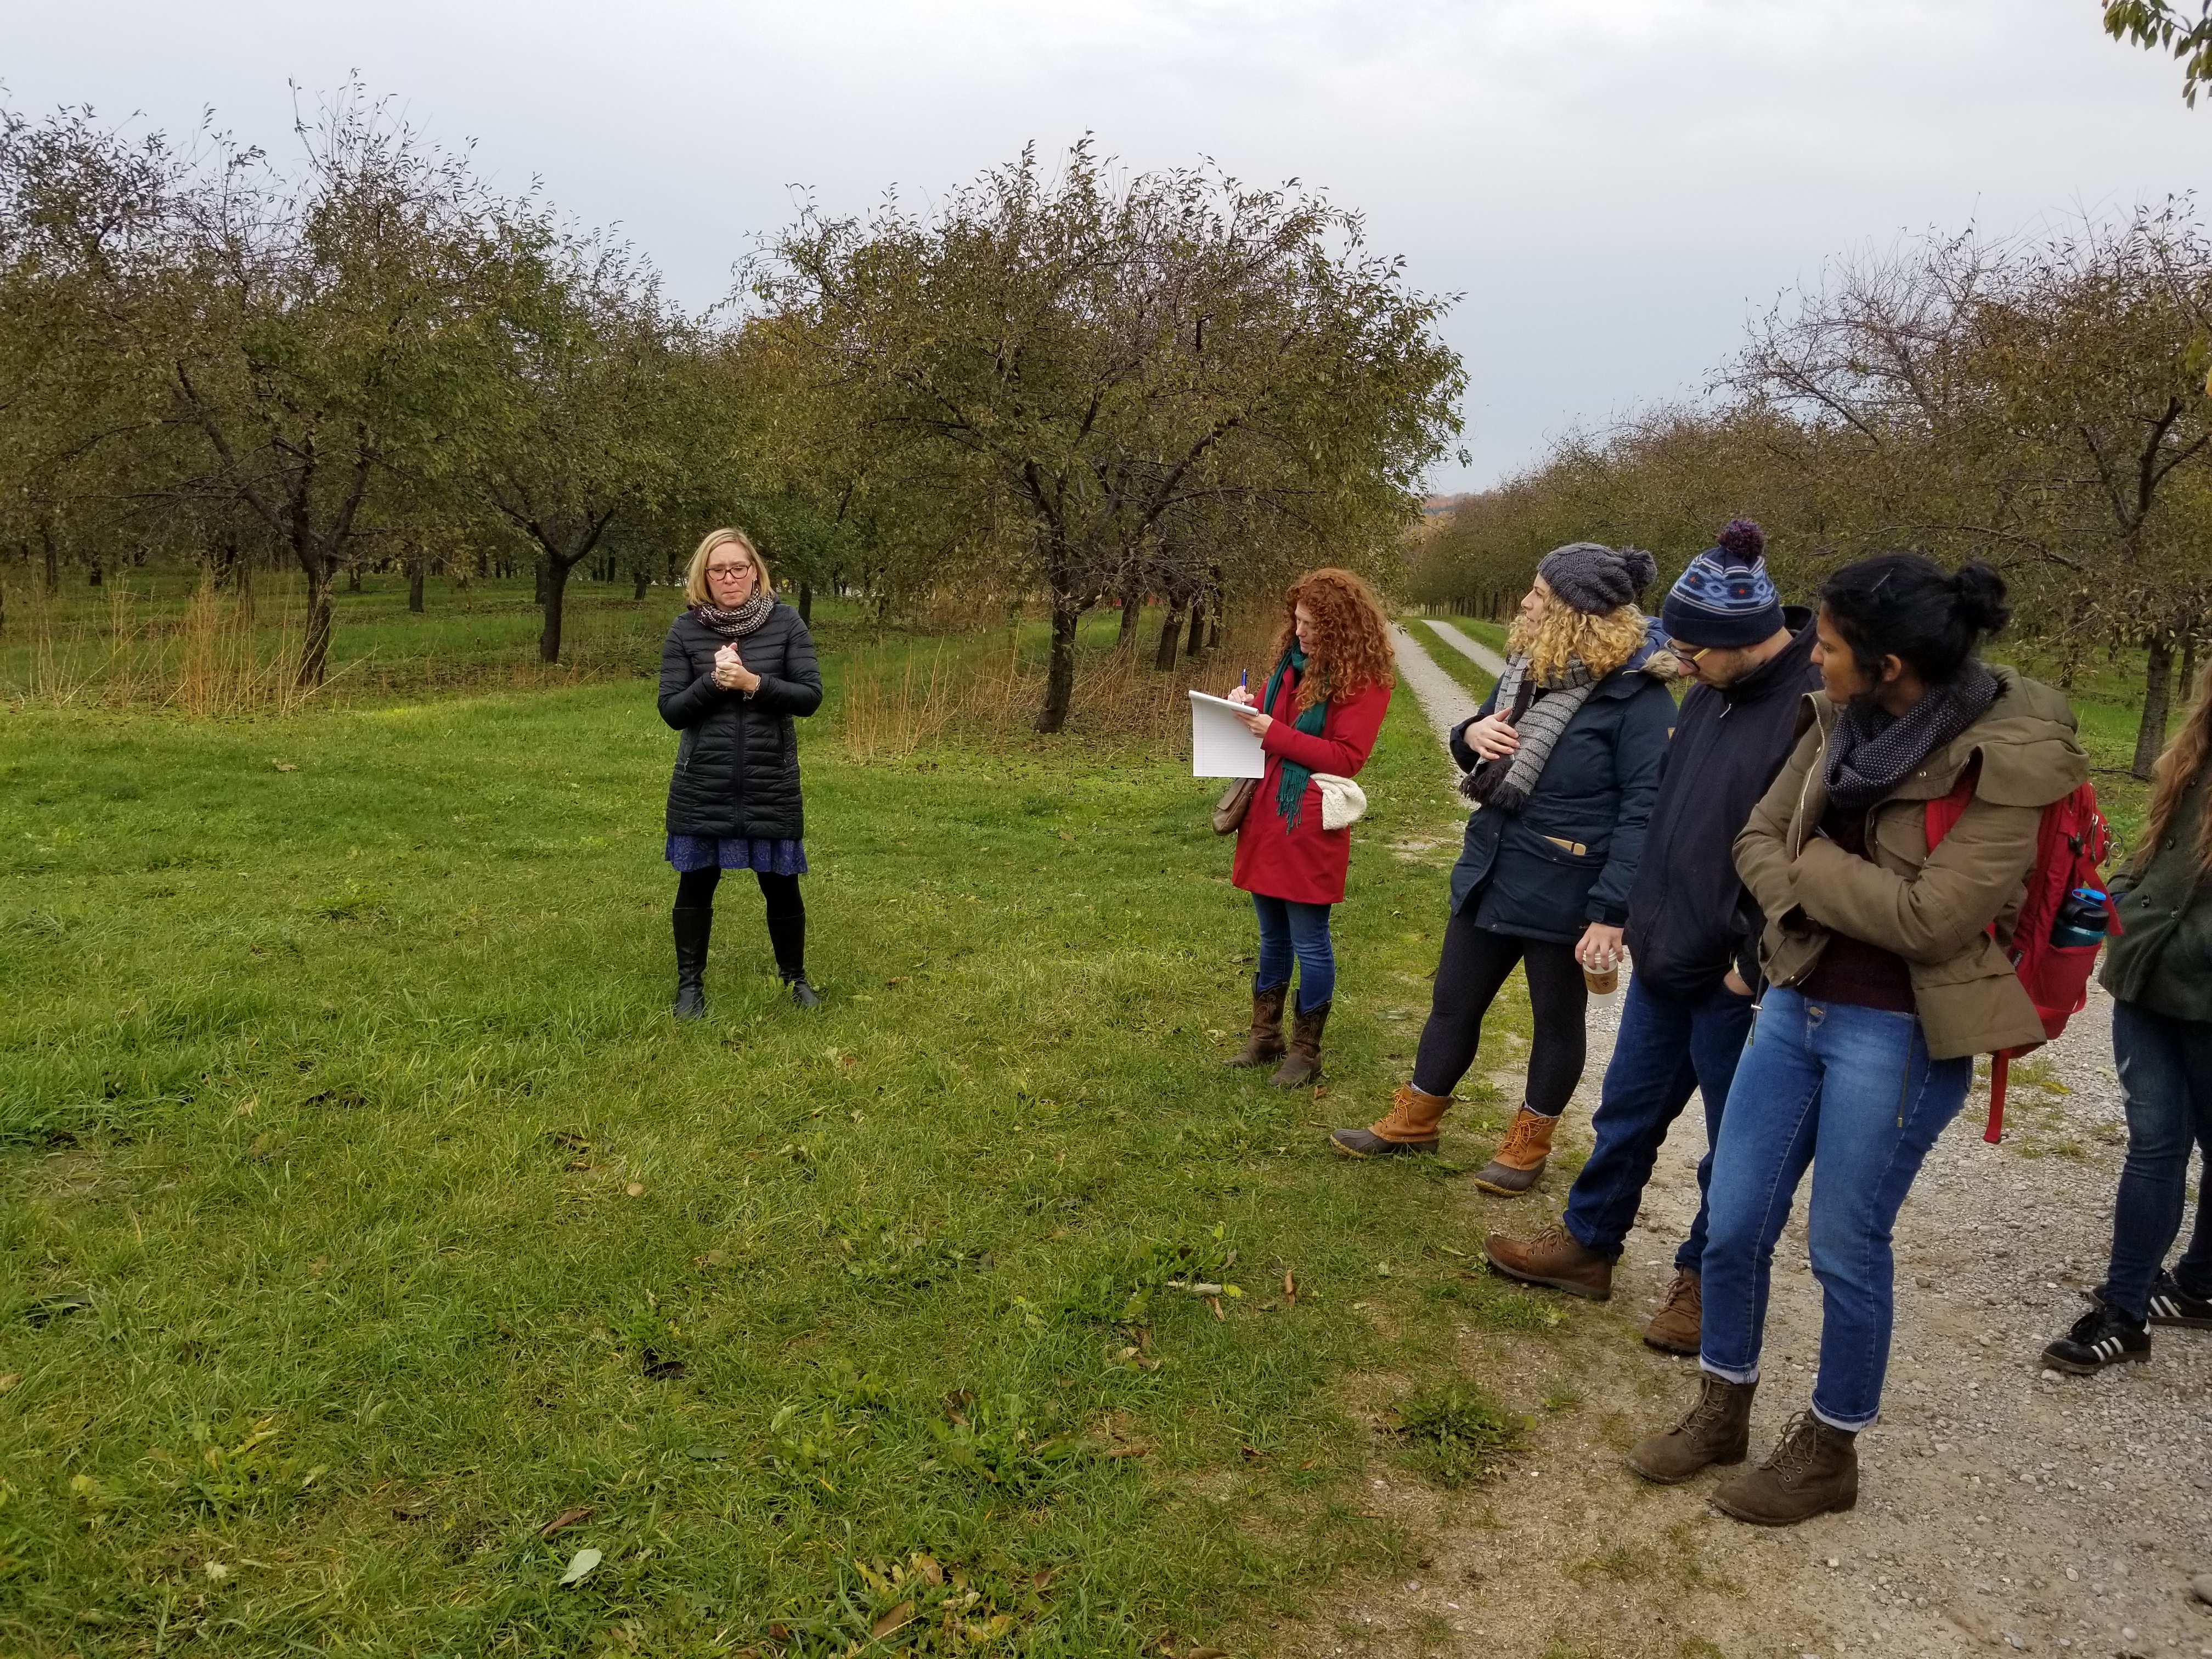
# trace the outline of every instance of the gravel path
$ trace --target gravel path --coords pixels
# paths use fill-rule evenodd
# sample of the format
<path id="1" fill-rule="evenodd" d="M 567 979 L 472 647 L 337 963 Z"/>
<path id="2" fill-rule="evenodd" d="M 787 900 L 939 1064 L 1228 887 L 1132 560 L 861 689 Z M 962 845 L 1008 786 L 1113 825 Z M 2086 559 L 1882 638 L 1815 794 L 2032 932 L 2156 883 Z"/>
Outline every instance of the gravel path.
<path id="1" fill-rule="evenodd" d="M 1504 1655 L 1947 1656 L 1989 1651 L 2108 1656 L 2212 1655 L 2212 1607 L 2191 1597 L 2191 1578 L 2212 1571 L 2212 1333 L 2157 1329 L 2150 1362 L 2079 1379 L 2045 1370 L 2039 1348 L 2086 1309 L 2081 1292 L 2102 1279 L 2126 1128 L 2109 1044 L 2111 1003 L 2100 990 L 2061 1038 L 2015 1066 L 2003 1143 L 1982 1140 L 1983 1087 L 1933 1151 L 1894 1230 L 1899 1310 L 1882 1419 L 1861 1437 L 1862 1493 L 1856 1510 L 1771 1533 L 1719 1519 L 1705 1503 L 1713 1476 L 1671 1490 L 1648 1486 L 1625 1470 L 1620 1454 L 1636 1434 L 1662 1425 L 1694 1396 L 1695 1364 L 1643 1348 L 1638 1332 L 1672 1277 L 1671 1254 L 1695 1212 L 1703 1120 L 1694 1100 L 1663 1150 L 1607 1305 L 1557 1302 L 1568 1323 L 1550 1340 L 1463 1331 L 1463 1363 L 1535 1419 L 1528 1457 L 1467 1504 L 1383 1472 L 1374 1501 L 1430 1544 L 1416 1574 L 1298 1633 L 1293 1652 Z M 1802 1200 L 1778 1254 L 1753 1447 L 1760 1456 L 1809 1394 L 1820 1331 L 1820 1293 L 1808 1266 Z M 1451 1247 L 1474 1252 L 1487 1230 L 1532 1231 L 1556 1215 L 1569 1183 L 1557 1170 L 1528 1199 L 1502 1201 L 1462 1187 L 1465 1233 Z M 1608 1012 L 1592 1019 L 1590 1062 L 1560 1139 L 1583 1147 L 1613 1034 Z M 1507 1102 L 1518 1098 L 1520 1044 L 1480 1060 Z M 1490 1139 L 1447 1121 L 1446 1158 L 1478 1164 Z M 1425 704 L 1429 694 L 1400 646 L 1401 671 Z M 1558 1407 L 1562 1367 L 1576 1399 Z"/>
<path id="2" fill-rule="evenodd" d="M 1424 618 L 1425 625 L 1442 639 L 1494 677 L 1503 676 L 1507 665 L 1506 659 L 1496 651 L 1475 640 L 1451 623 Z"/>
<path id="3" fill-rule="evenodd" d="M 1393 623 L 1389 629 L 1399 677 L 1413 691 L 1441 744 L 1451 728 L 1474 715 L 1480 702 L 1435 661 L 1402 625 Z"/>

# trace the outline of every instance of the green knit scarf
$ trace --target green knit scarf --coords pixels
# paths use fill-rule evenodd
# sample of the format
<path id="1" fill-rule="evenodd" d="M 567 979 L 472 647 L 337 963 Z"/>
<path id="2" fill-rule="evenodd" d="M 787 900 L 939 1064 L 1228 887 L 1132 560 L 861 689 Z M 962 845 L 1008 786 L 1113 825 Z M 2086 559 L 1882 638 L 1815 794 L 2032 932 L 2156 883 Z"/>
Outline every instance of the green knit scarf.
<path id="1" fill-rule="evenodd" d="M 1283 755 L 1276 804 L 1287 833 L 1295 827 L 1302 813 L 1303 798 L 1312 777 L 1311 770 Z M 1267 682 L 1261 708 L 1271 714 L 1285 672 L 1294 670 L 1303 678 L 1308 664 L 1308 654 L 1294 644 L 1283 655 Z M 1293 723 L 1295 730 L 1319 737 L 1324 730 L 1328 700 L 1325 695 L 1299 714 Z"/>

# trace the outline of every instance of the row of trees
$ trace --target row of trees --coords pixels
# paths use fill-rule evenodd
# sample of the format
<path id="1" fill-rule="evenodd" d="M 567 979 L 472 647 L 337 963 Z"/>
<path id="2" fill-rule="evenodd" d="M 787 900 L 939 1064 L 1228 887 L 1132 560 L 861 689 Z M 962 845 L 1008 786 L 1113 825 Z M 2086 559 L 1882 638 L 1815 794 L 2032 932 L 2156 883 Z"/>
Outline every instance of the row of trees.
<path id="1" fill-rule="evenodd" d="M 1821 285 L 1795 295 L 1752 326 L 1745 346 L 1698 404 L 1655 410 L 1607 432 L 1571 435 L 1535 468 L 1466 502 L 1421 550 L 1415 588 L 1425 599 L 1457 598 L 1524 581 L 1536 556 L 1582 535 L 1652 547 L 1671 576 L 1732 514 L 1760 520 L 1778 577 L 1802 594 L 1838 563 L 1876 550 L 1913 550 L 1948 562 L 1984 557 L 2003 569 L 2021 605 L 2021 630 L 2069 663 L 2094 650 L 2139 647 L 2145 653 L 2144 703 L 2135 769 L 2145 774 L 2162 740 L 2178 659 L 2186 674 L 2212 618 L 2212 246 L 2186 203 L 2055 236 L 1998 244 L 1972 234 L 1927 240 L 1831 265 Z"/>
<path id="2" fill-rule="evenodd" d="M 1167 599 L 1162 660 L 1177 636 L 1320 556 L 1383 571 L 1418 507 L 1420 477 L 1455 434 L 1461 368 L 1432 329 L 1443 307 L 1362 246 L 1358 218 L 1300 191 L 1261 191 L 1194 170 L 1123 178 L 1082 145 L 1050 176 L 1030 153 L 921 214 L 892 202 L 863 220 L 808 210 L 745 264 L 729 301 L 699 317 L 668 304 L 651 265 L 628 248 L 568 226 L 538 195 L 503 196 L 352 89 L 300 129 L 304 165 L 289 173 L 208 129 L 180 152 L 158 135 L 131 137 L 75 110 L 40 120 L 0 114 L 0 547 L 58 570 L 154 556 L 242 581 L 258 567 L 295 567 L 307 594 L 304 684 L 326 672 L 335 580 L 366 563 L 407 567 L 419 609 L 423 573 L 467 550 L 537 567 L 544 659 L 559 659 L 565 587 L 577 568 L 662 567 L 708 524 L 733 520 L 756 531 L 784 578 L 861 590 L 888 608 L 957 595 L 981 624 L 1035 601 L 1049 613 L 1054 650 L 1039 727 L 1056 731 L 1068 716 L 1079 618 L 1100 603 L 1121 605 L 1126 639 L 1147 595 Z"/>

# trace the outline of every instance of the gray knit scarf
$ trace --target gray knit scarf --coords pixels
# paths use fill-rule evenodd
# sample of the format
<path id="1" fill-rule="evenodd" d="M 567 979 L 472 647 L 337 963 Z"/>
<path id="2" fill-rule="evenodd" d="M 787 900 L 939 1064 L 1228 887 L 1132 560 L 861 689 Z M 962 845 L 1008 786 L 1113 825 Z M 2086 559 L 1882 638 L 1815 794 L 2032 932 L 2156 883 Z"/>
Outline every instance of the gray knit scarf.
<path id="1" fill-rule="evenodd" d="M 1597 680 L 1579 658 L 1571 657 L 1565 667 L 1539 684 L 1529 674 L 1529 658 L 1520 653 L 1510 659 L 1498 684 L 1493 710 L 1508 710 L 1507 718 L 1519 736 L 1519 746 L 1510 757 L 1484 761 L 1461 780 L 1460 793 L 1479 805 L 1510 813 L 1523 809 L 1557 742 L 1587 700 Z"/>
<path id="2" fill-rule="evenodd" d="M 1951 680 L 1931 689 L 1903 715 L 1893 715 L 1866 697 L 1845 706 L 1828 740 L 1825 775 L 1831 805 L 1847 811 L 1863 811 L 1888 795 L 1930 754 L 1968 730 L 1995 702 L 1999 682 L 1982 664 L 1972 660 Z"/>
<path id="3" fill-rule="evenodd" d="M 726 638 L 741 638 L 756 631 L 766 620 L 775 602 L 775 595 L 764 586 L 757 588 L 745 604 L 735 608 L 722 607 L 708 602 L 693 605 L 690 612 L 704 627 Z"/>

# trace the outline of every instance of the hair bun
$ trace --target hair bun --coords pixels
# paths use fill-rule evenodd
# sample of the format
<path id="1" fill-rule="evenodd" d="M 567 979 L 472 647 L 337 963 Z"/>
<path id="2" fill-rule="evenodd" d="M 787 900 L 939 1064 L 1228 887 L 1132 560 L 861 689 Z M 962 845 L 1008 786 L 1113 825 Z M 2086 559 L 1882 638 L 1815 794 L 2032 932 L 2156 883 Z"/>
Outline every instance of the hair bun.
<path id="1" fill-rule="evenodd" d="M 2013 613 L 2007 601 L 2007 586 L 1996 569 L 1983 561 L 1972 561 L 1962 566 L 1953 578 L 1956 599 L 1956 614 L 1960 621 L 1978 632 L 1991 635 L 2003 629 Z"/>
<path id="2" fill-rule="evenodd" d="M 1717 546 L 1748 562 L 1762 557 L 1765 542 L 1763 530 L 1754 520 L 1735 517 L 1723 527 L 1717 538 Z"/>

